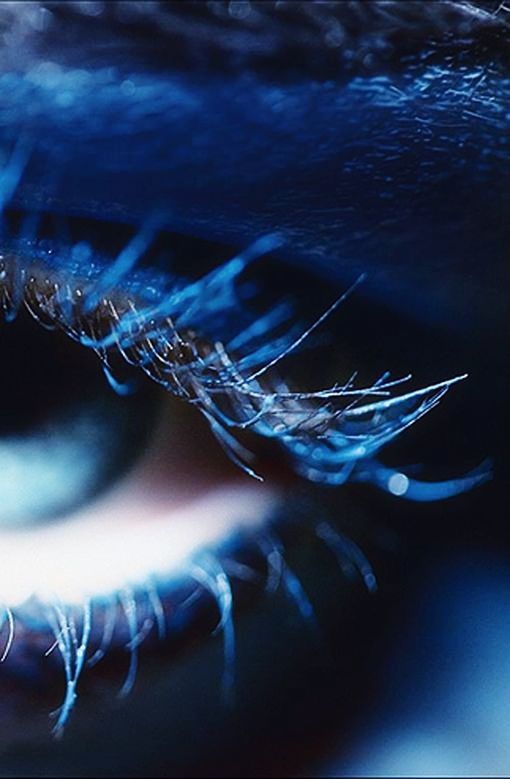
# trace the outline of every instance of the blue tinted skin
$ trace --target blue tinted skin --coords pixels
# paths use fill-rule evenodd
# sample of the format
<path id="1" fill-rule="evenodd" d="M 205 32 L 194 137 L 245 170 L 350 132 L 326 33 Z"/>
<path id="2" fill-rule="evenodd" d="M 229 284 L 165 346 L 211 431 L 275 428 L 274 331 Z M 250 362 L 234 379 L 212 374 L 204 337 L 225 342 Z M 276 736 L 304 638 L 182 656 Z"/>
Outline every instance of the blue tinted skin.
<path id="1" fill-rule="evenodd" d="M 510 85 L 497 62 L 477 64 L 463 51 L 441 66 L 420 57 L 397 73 L 315 81 L 304 71 L 289 82 L 255 73 L 202 71 L 195 75 L 165 66 L 156 72 L 130 63 L 129 53 L 111 50 L 113 69 L 90 67 L 77 49 L 74 63 L 81 71 L 56 70 L 35 60 L 21 73 L 15 68 L 0 79 L 3 142 L 9 151 L 21 128 L 29 137 L 33 153 L 14 198 L 27 212 L 41 205 L 56 211 L 120 218 L 139 225 L 164 206 L 169 228 L 242 247 L 275 230 L 286 240 L 279 255 L 288 261 L 290 274 L 294 263 L 315 268 L 339 292 L 361 272 L 368 273 L 366 295 L 401 313 L 407 321 L 425 323 L 469 342 L 478 332 L 489 356 L 498 355 L 506 339 L 508 287 L 504 282 L 508 227 L 502 218 L 508 196 L 508 141 L 506 132 Z M 391 469 L 383 474 L 390 492 L 402 494 L 402 486 Z M 61 754 L 71 763 L 79 747 L 75 743 Z M 59 61 L 58 46 L 47 59 Z M 496 399 L 504 383 L 496 379 Z M 129 745 L 126 755 L 137 751 Z"/>
<path id="2" fill-rule="evenodd" d="M 166 73 L 150 74 L 133 70 L 120 58 L 117 68 L 59 72 L 39 62 L 25 75 L 9 74 L 2 76 L 4 134 L 11 138 L 28 125 L 37 145 L 18 198 L 28 206 L 32 198 L 51 199 L 52 207 L 100 214 L 103 204 L 138 223 L 164 206 L 170 228 L 242 247 L 276 229 L 287 242 L 281 253 L 347 283 L 361 272 L 368 272 L 367 292 L 413 316 L 448 327 L 469 329 L 476 313 L 479 277 L 474 283 L 465 265 L 473 269 L 489 253 L 494 271 L 503 273 L 504 245 L 501 220 L 486 201 L 475 225 L 467 215 L 480 204 L 477 192 L 488 190 L 503 209 L 509 197 L 506 185 L 507 133 L 510 84 L 496 64 L 474 65 L 463 55 L 441 65 L 419 62 L 409 65 L 404 73 L 354 78 L 346 82 L 275 83 L 273 78 L 262 82 L 253 74 Z M 495 320 L 502 303 L 496 298 Z M 454 292 L 462 282 L 463 295 Z"/>

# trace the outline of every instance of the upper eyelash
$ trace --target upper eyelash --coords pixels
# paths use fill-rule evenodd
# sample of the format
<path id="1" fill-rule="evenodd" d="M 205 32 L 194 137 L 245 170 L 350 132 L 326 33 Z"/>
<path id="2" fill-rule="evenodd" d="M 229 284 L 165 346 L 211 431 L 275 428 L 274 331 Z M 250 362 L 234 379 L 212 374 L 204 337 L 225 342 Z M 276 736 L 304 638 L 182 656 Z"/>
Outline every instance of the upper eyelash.
<path id="1" fill-rule="evenodd" d="M 396 495 L 422 500 L 436 499 L 463 491 L 485 480 L 490 472 L 486 466 L 458 479 L 420 489 L 420 483 L 405 475 L 395 490 L 397 470 L 380 467 L 374 457 L 382 447 L 435 407 L 451 386 L 466 376 L 458 376 L 420 389 L 393 396 L 390 391 L 409 379 L 410 375 L 393 381 L 387 372 L 368 387 L 354 388 L 355 377 L 322 390 L 303 392 L 292 390 L 274 369 L 283 358 L 300 347 L 309 335 L 333 312 L 361 280 L 339 298 L 310 327 L 301 329 L 292 323 L 293 306 L 287 301 L 275 306 L 262 315 L 248 315 L 239 295 L 240 276 L 251 262 L 279 246 L 280 238 L 274 235 L 264 236 L 243 252 L 196 281 L 175 280 L 174 287 L 157 303 L 148 302 L 121 289 L 157 232 L 157 219 L 143 226 L 116 259 L 83 285 L 73 285 L 48 263 L 36 265 L 14 253 L 0 261 L 0 304 L 8 321 L 14 318 L 22 302 L 36 319 L 60 329 L 98 354 L 109 382 L 120 394 L 131 390 L 116 379 L 112 361 L 119 358 L 142 371 L 173 394 L 195 405 L 209 422 L 212 431 L 233 461 L 255 478 L 261 479 L 252 466 L 254 457 L 238 440 L 237 433 L 247 428 L 261 436 L 277 440 L 290 457 L 295 470 L 309 480 L 337 486 L 351 480 L 370 482 Z M 33 242 L 21 240 L 22 254 L 34 252 Z"/>

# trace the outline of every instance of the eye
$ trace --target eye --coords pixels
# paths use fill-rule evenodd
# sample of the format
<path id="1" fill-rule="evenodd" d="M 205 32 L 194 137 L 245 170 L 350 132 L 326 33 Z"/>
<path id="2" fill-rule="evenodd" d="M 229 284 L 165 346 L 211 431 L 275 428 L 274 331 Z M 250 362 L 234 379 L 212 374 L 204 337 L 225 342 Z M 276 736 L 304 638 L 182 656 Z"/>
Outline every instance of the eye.
<path id="1" fill-rule="evenodd" d="M 33 464 L 25 454 L 16 471 L 3 473 L 13 493 L 5 508 L 6 522 L 32 522 L 31 530 L 9 531 L 3 540 L 3 600 L 8 618 L 4 660 L 11 649 L 16 619 L 23 623 L 25 604 L 40 610 L 64 662 L 67 690 L 56 726 L 57 733 L 65 726 L 76 696 L 76 687 L 86 659 L 99 658 L 127 631 L 131 660 L 123 689 L 126 693 L 134 684 L 139 644 L 152 632 L 167 633 L 164 593 L 172 581 L 185 573 L 216 600 L 224 635 L 228 678 L 233 660 L 232 587 L 227 572 L 210 551 L 224 538 L 244 529 L 272 566 L 283 564 L 279 547 L 265 537 L 277 500 L 277 481 L 258 487 L 246 477 L 261 479 L 249 464 L 255 456 L 238 437 L 245 434 L 274 441 L 289 454 L 289 463 L 306 478 L 338 486 L 350 478 L 377 483 L 395 495 L 454 494 L 486 479 L 486 469 L 442 486 L 421 484 L 371 459 L 379 449 L 434 406 L 455 380 L 390 397 L 403 381 L 384 374 L 365 389 L 356 389 L 353 378 L 323 390 L 302 392 L 290 388 L 274 369 L 307 340 L 345 298 L 344 294 L 310 325 L 295 326 L 295 305 L 285 299 L 258 313 L 256 295 L 265 296 L 254 279 L 242 280 L 251 263 L 276 247 L 274 236 L 262 240 L 194 280 L 167 272 L 168 240 L 151 227 L 139 229 L 112 257 L 112 234 L 118 243 L 123 228 L 85 220 L 55 220 L 49 215 L 4 212 L 4 254 L 0 262 L 2 310 L 11 330 L 22 329 L 10 346 L 21 367 L 12 371 L 14 388 L 21 382 L 41 403 L 42 428 L 25 414 L 27 399 L 17 409 L 22 434 L 6 440 L 7 455 L 23 446 L 35 452 Z M 323 520 L 316 526 L 316 534 L 369 589 L 375 589 L 375 576 L 364 554 Z M 22 379 L 27 354 L 24 339 L 39 357 L 39 372 L 33 358 L 29 369 L 45 377 L 40 384 Z M 229 473 L 227 465 L 210 467 L 220 456 L 212 434 L 246 475 Z M 284 568 L 280 571 L 300 609 L 309 612 L 305 595 Z M 145 445 L 146 451 L 125 477 L 121 474 Z M 108 382 L 95 389 L 101 365 Z M 176 398 L 190 407 L 187 417 L 178 410 Z M 195 452 L 185 442 L 201 437 Z M 77 373 L 78 349 L 86 353 Z M 200 429 L 199 410 L 210 428 Z M 72 235 L 86 232 L 88 242 Z M 146 392 L 135 392 L 141 382 Z M 125 454 L 129 441 L 134 452 Z M 71 436 L 71 453 L 65 446 Z"/>
<path id="2" fill-rule="evenodd" d="M 197 678 L 214 678 L 226 704 L 236 692 L 236 625 L 243 603 L 258 603 L 262 592 L 287 597 L 285 617 L 299 615 L 300 632 L 320 628 L 321 575 L 302 583 L 291 552 L 335 568 L 334 583 L 357 604 L 376 589 L 377 555 L 391 544 L 381 531 L 376 545 L 352 496 L 374 496 L 373 486 L 390 495 L 377 496 L 391 514 L 399 497 L 420 502 L 455 496 L 489 479 L 487 463 L 471 471 L 449 465 L 437 483 L 404 466 L 420 454 L 386 459 L 383 449 L 433 409 L 471 365 L 427 356 L 411 345 L 427 294 L 428 277 L 402 260 L 403 246 L 422 251 L 420 224 L 431 224 L 432 255 L 450 227 L 433 209 L 452 139 L 446 130 L 431 153 L 426 141 L 431 115 L 444 117 L 443 92 L 456 84 L 426 60 L 424 81 L 415 58 L 405 78 L 373 74 L 328 83 L 316 62 L 302 78 L 290 66 L 275 79 L 272 60 L 254 67 L 180 69 L 179 58 L 145 69 L 135 57 L 136 44 L 114 70 L 102 67 L 106 49 L 90 55 L 96 64 L 78 71 L 37 56 L 23 75 L 15 68 L 3 77 L 0 298 L 4 355 L 13 368 L 3 390 L 6 403 L 17 408 L 7 443 L 24 435 L 23 463 L 7 486 L 2 535 L 3 671 L 31 691 L 44 689 L 43 676 L 63 667 L 66 686 L 56 704 L 55 733 L 63 733 L 79 692 L 113 677 L 123 695 L 135 691 L 138 659 L 160 657 L 160 668 L 181 649 L 215 632 L 222 661 L 194 668 Z M 378 331 L 378 298 L 386 296 L 400 313 L 393 353 Z M 109 7 L 87 4 L 74 12 L 61 4 L 50 8 L 51 21 L 77 17 L 85 25 L 110 15 Z M 111 20 L 132 31 L 130 13 L 145 14 L 139 4 L 114 5 Z M 414 145 L 401 128 L 420 122 L 416 158 L 425 158 L 416 195 Z M 364 350 L 355 332 L 361 320 L 371 322 L 361 330 L 382 347 Z M 501 123 L 500 99 L 489 101 L 495 137 Z M 448 156 L 462 182 L 470 158 Z M 467 132 L 462 142 L 472 154 L 479 137 Z M 257 648 L 270 633 L 265 623 L 253 639 Z M 248 26 L 265 13 L 248 5 Z M 444 326 L 450 311 L 430 306 Z M 358 312 L 347 326 L 337 324 L 352 309 Z M 447 396 L 450 410 L 462 385 Z M 494 140 L 488 165 L 502 145 Z M 239 12 L 229 3 L 229 19 Z M 407 377 L 416 368 L 420 381 Z"/>

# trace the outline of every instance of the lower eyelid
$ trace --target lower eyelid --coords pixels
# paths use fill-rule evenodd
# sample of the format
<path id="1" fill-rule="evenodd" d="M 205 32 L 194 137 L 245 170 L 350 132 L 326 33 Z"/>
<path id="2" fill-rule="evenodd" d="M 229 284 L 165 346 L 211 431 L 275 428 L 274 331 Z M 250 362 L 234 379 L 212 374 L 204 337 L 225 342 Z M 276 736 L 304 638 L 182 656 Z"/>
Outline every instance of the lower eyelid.
<path id="1" fill-rule="evenodd" d="M 192 581 L 193 571 L 190 565 L 183 577 L 158 588 L 156 609 L 150 598 L 149 585 L 139 592 L 126 588 L 113 598 L 96 600 L 90 604 L 91 631 L 88 637 L 87 659 L 92 661 L 84 666 L 80 686 L 86 710 L 91 694 L 127 693 L 134 681 L 130 648 L 133 636 L 129 623 L 130 599 L 136 605 L 136 635 L 143 645 L 143 654 L 139 660 L 145 666 L 153 654 L 166 662 L 191 643 L 210 637 L 217 627 L 222 608 L 216 596 Z M 80 643 L 83 627 L 84 601 L 75 607 L 62 606 L 59 617 L 48 620 L 37 601 L 31 600 L 16 622 L 16 635 L 7 664 L 2 669 L 4 679 L 14 678 L 20 673 L 20 684 L 16 683 L 22 707 L 28 702 L 23 700 L 28 666 L 33 662 L 34 668 L 30 683 L 30 704 L 47 709 L 61 701 L 62 677 L 61 659 L 55 643 L 55 633 L 73 623 Z M 274 526 L 261 532 L 259 547 L 257 529 L 233 538 L 226 548 L 223 542 L 216 562 L 228 575 L 236 607 L 253 604 L 270 580 L 270 556 L 277 548 L 274 544 L 279 532 L 276 518 L 281 511 L 275 505 Z M 309 625 L 311 638 L 315 635 L 313 609 L 297 577 L 289 568 L 289 580 L 284 572 L 280 586 L 299 625 L 299 633 Z M 356 573 L 352 592 L 344 577 L 353 578 L 346 566 L 352 567 L 344 551 L 342 569 L 337 572 L 345 585 L 344 596 L 357 598 L 363 587 Z M 221 700 L 222 688 L 221 650 L 217 661 L 207 672 L 216 696 Z M 289 527 L 285 532 L 286 547 L 303 543 L 303 529 L 293 519 L 292 534 Z M 163 608 L 165 629 L 161 634 L 156 610 Z M 105 644 L 103 640 L 109 629 L 107 624 L 113 613 L 114 630 Z M 197 556 L 194 565 L 202 567 L 207 576 L 208 561 Z M 278 553 L 285 556 L 284 567 L 290 564 L 282 543 Z M 298 505 L 296 509 L 299 516 L 304 519 L 302 508 Z M 305 533 L 310 536 L 310 528 L 305 525 Z M 98 672 L 92 671 L 99 659 Z M 143 678 L 138 684 L 143 690 Z M 220 649 L 222 640 L 220 635 L 218 641 Z"/>
<path id="2" fill-rule="evenodd" d="M 255 528 L 263 522 L 274 499 L 274 491 L 254 485 L 227 485 L 204 491 L 201 497 L 172 505 L 174 483 L 170 478 L 158 498 L 148 499 L 145 482 L 136 485 L 136 476 L 131 476 L 135 483 L 120 489 L 119 496 L 114 493 L 55 526 L 31 530 L 27 534 L 12 532 L 2 537 L 3 603 L 15 608 L 34 595 L 50 602 L 55 598 L 69 604 L 80 603 L 90 597 L 106 597 L 128 586 L 139 587 L 150 577 L 166 582 L 201 545 L 213 545 L 239 527 Z"/>
<path id="3" fill-rule="evenodd" d="M 197 441 L 189 442 L 185 420 L 175 424 L 180 412 L 168 407 L 168 422 L 161 425 L 155 440 L 133 471 L 102 497 L 57 523 L 19 531 L 3 532 L 0 551 L 4 616 L 0 637 L 0 654 L 14 672 L 23 665 L 23 657 L 43 659 L 57 641 L 52 653 L 56 657 L 44 663 L 50 678 L 54 668 L 61 686 L 61 660 L 74 663 L 73 649 L 62 638 L 75 629 L 78 643 L 94 665 L 106 652 L 119 660 L 119 669 L 111 668 L 112 677 L 126 694 L 134 682 L 134 670 L 129 671 L 138 642 L 150 649 L 167 636 L 172 645 L 202 615 L 206 621 L 199 634 L 205 636 L 218 624 L 220 602 L 198 582 L 192 585 L 193 570 L 202 564 L 198 555 L 201 549 L 223 549 L 226 541 L 244 531 L 244 537 L 255 539 L 275 507 L 279 495 L 274 489 L 242 479 L 236 470 L 218 474 L 215 460 L 216 445 L 202 436 L 197 451 Z M 86 666 L 67 677 L 68 689 L 57 728 L 65 726 L 74 698 L 74 687 Z M 196 596 L 207 601 L 207 614 L 195 602 Z M 107 623 L 113 617 L 112 633 Z M 127 676 L 122 687 L 122 672 Z"/>

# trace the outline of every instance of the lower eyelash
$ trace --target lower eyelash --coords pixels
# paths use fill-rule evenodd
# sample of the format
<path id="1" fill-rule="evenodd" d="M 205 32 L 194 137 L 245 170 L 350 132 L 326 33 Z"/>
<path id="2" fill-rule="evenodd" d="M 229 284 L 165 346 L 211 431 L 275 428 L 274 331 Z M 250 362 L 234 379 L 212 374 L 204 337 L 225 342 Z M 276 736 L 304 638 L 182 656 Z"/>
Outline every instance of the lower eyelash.
<path id="1" fill-rule="evenodd" d="M 7 321 L 12 321 L 22 303 L 41 325 L 59 329 L 98 354 L 110 385 L 122 395 L 130 392 L 134 383 L 117 379 L 116 368 L 128 365 L 139 370 L 173 394 L 195 405 L 209 422 L 211 430 L 231 459 L 254 478 L 262 479 L 252 467 L 254 456 L 238 441 L 238 433 L 247 430 L 277 441 L 289 456 L 296 472 L 311 481 L 337 486 L 351 480 L 369 482 L 396 495 L 418 500 L 432 500 L 455 494 L 482 482 L 489 476 L 486 466 L 460 479 L 420 488 L 421 483 L 397 471 L 381 467 L 374 458 L 381 448 L 435 407 L 451 386 L 466 376 L 461 376 L 393 397 L 391 391 L 411 377 L 391 380 L 388 372 L 364 389 L 354 388 L 354 375 L 346 383 L 318 391 L 296 392 L 273 370 L 284 357 L 296 350 L 346 297 L 346 292 L 310 327 L 301 331 L 291 323 L 292 306 L 285 302 L 259 317 L 248 317 L 238 296 L 239 277 L 249 262 L 275 247 L 275 236 L 266 236 L 240 255 L 193 283 L 182 281 L 158 303 L 148 303 L 139 296 L 120 292 L 118 285 L 144 249 L 124 253 L 93 282 L 77 283 L 39 262 L 25 267 L 16 254 L 0 259 L 0 306 Z M 222 331 L 223 338 L 211 336 L 211 331 Z"/>
<path id="2" fill-rule="evenodd" d="M 282 590 L 323 648 L 314 608 L 299 578 L 287 562 L 284 542 L 280 537 L 278 519 L 269 522 L 263 530 L 232 539 L 227 553 L 212 548 L 203 550 L 188 562 L 181 574 L 182 583 L 171 584 L 170 598 L 166 591 L 168 586 L 154 580 L 135 590 L 128 586 L 106 598 L 84 599 L 80 605 L 66 604 L 57 600 L 37 600 L 15 609 L 5 608 L 0 616 L 0 636 L 3 640 L 0 662 L 5 662 L 12 651 L 16 653 L 19 641 L 23 655 L 24 629 L 17 638 L 18 628 L 23 626 L 31 636 L 36 619 L 37 647 L 31 647 L 32 652 L 41 651 L 46 659 L 56 651 L 61 658 L 65 681 L 64 701 L 51 715 L 56 720 L 52 733 L 57 737 L 62 736 L 77 699 L 77 686 L 84 672 L 103 660 L 113 647 L 128 652 L 127 670 L 118 692 L 120 698 L 128 696 L 134 687 L 138 669 L 139 648 L 152 636 L 152 641 L 162 641 L 179 633 L 179 613 L 191 611 L 196 601 L 207 595 L 213 600 L 217 613 L 216 625 L 212 630 L 212 636 L 221 634 L 223 645 L 223 670 L 221 680 L 221 692 L 226 705 L 234 704 L 236 648 L 234 620 L 234 599 L 236 586 L 246 580 L 269 594 Z M 333 554 L 343 574 L 349 581 L 361 583 L 369 594 L 378 590 L 375 574 L 360 548 L 335 527 L 323 516 L 310 526 L 308 518 L 303 526 L 298 514 L 293 526 L 312 533 Z M 252 547 L 259 550 L 266 572 L 236 561 L 237 545 L 244 550 Z"/>

